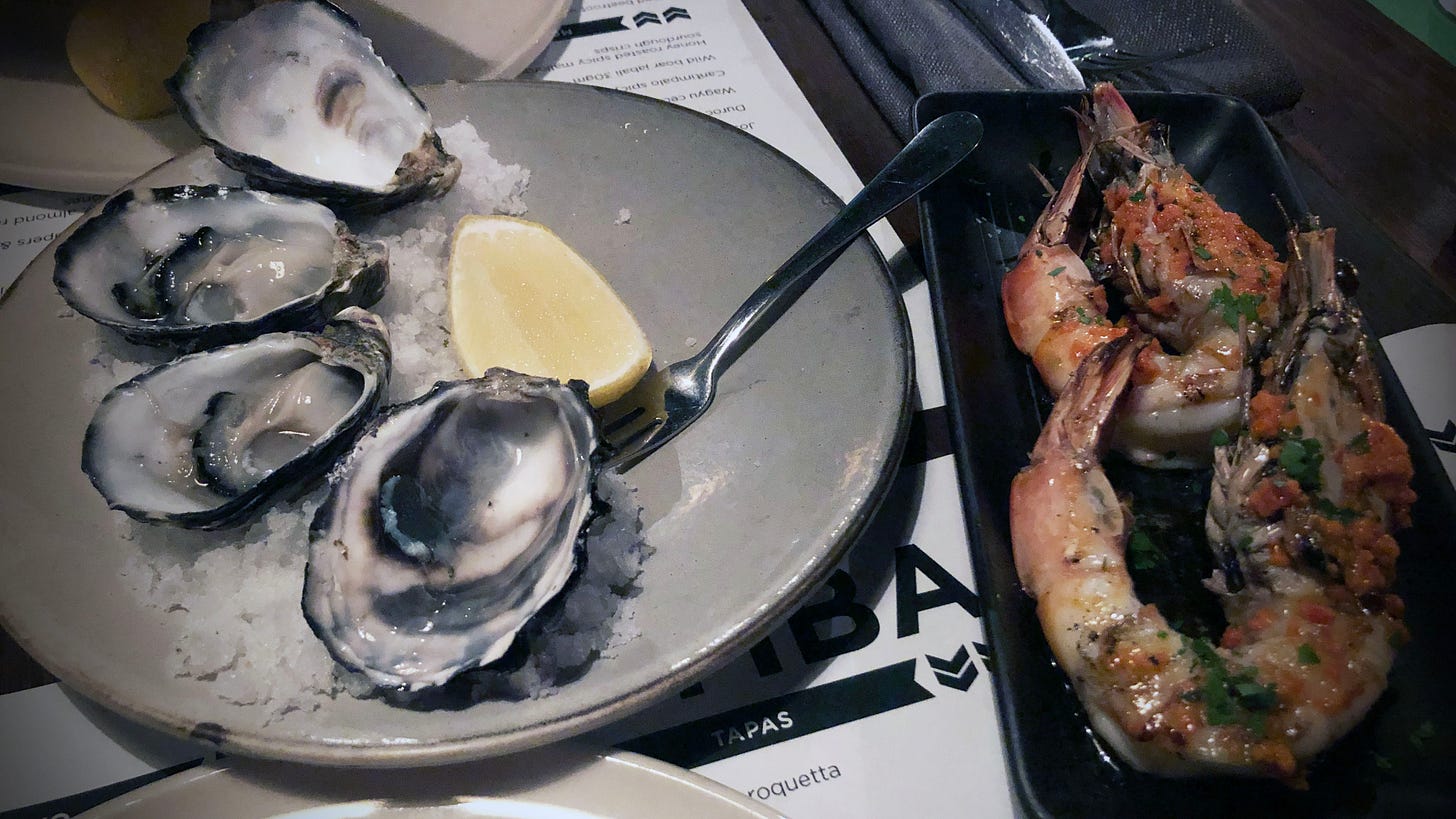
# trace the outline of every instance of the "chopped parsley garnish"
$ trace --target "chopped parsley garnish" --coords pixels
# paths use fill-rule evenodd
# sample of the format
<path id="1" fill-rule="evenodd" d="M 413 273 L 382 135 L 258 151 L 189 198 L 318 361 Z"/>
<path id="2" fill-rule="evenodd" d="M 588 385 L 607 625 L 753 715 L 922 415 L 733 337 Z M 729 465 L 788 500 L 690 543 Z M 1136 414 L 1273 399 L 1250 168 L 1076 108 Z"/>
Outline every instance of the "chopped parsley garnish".
<path id="1" fill-rule="evenodd" d="M 1246 293 L 1235 296 L 1229 286 L 1225 284 L 1215 291 L 1210 301 L 1210 309 L 1219 310 L 1225 322 L 1230 327 L 1237 330 L 1240 316 L 1251 323 L 1258 320 L 1257 308 L 1264 302 L 1264 296 L 1258 294 Z"/>
<path id="2" fill-rule="evenodd" d="M 1298 662 L 1302 665 L 1314 665 L 1320 663 L 1320 659 L 1314 648 L 1308 643 L 1303 643 L 1297 647 L 1297 654 Z"/>
<path id="3" fill-rule="evenodd" d="M 1078 306 L 1075 309 L 1079 322 L 1084 325 L 1103 324 L 1103 318 L 1089 314 L 1085 308 Z"/>
<path id="4" fill-rule="evenodd" d="M 1425 720 L 1409 735 L 1410 742 L 1416 749 L 1424 749 L 1425 743 L 1436 736 L 1436 730 L 1434 724 L 1429 720 Z"/>
<path id="5" fill-rule="evenodd" d="M 1146 193 L 1140 190 L 1129 196 L 1129 201 L 1136 202 L 1143 202 L 1146 198 Z"/>
<path id="6" fill-rule="evenodd" d="M 1184 644 L 1194 653 L 1197 664 L 1206 672 L 1198 693 L 1205 707 L 1205 716 L 1209 725 L 1235 724 L 1244 726 L 1256 735 L 1263 736 L 1268 712 L 1278 706 L 1277 690 L 1274 684 L 1262 684 L 1257 681 L 1255 671 L 1250 668 L 1232 675 L 1223 659 L 1206 639 L 1185 639 Z"/>
<path id="7" fill-rule="evenodd" d="M 1370 450 L 1369 436 L 1368 431 L 1362 431 L 1353 437 L 1346 447 L 1352 452 L 1359 454 L 1368 454 Z"/>
<path id="8" fill-rule="evenodd" d="M 1214 432 L 1211 437 L 1211 444 L 1215 447 L 1222 447 L 1227 446 L 1230 442 L 1230 437 L 1226 430 L 1220 429 Z"/>
<path id="9" fill-rule="evenodd" d="M 1213 259 L 1213 254 L 1203 246 L 1199 245 L 1195 245 L 1192 249 L 1193 253 L 1203 260 L 1207 261 Z"/>
<path id="10" fill-rule="evenodd" d="M 1319 440 L 1311 438 L 1297 438 L 1291 437 L 1283 443 L 1279 457 L 1280 467 L 1306 491 L 1313 491 L 1319 489 L 1321 484 L 1320 469 L 1323 459 L 1322 447 Z"/>
<path id="11" fill-rule="evenodd" d="M 1143 570 L 1150 569 L 1163 562 L 1165 557 L 1159 548 L 1147 534 L 1139 530 L 1134 530 L 1129 539 L 1128 548 L 1131 564 L 1134 569 Z"/>
<path id="12" fill-rule="evenodd" d="M 1203 638 L 1185 638 L 1185 646 L 1193 652 L 1199 664 L 1206 668 L 1211 672 L 1216 671 L 1221 675 L 1226 675 L 1227 671 L 1222 659 L 1216 652 L 1211 643 Z"/>
<path id="13" fill-rule="evenodd" d="M 1349 523 L 1359 519 L 1362 515 L 1359 511 L 1350 508 L 1338 506 L 1328 499 L 1323 497 L 1317 497 L 1314 504 L 1316 511 L 1325 518 L 1345 523 Z"/>
<path id="14" fill-rule="evenodd" d="M 1267 714 L 1263 712 L 1257 711 L 1248 714 L 1243 723 L 1255 736 L 1262 737 L 1266 736 L 1267 732 L 1266 726 Z"/>
<path id="15" fill-rule="evenodd" d="M 1166 639 L 1168 636 L 1168 632 L 1165 630 L 1159 630 L 1155 635 L 1160 639 Z"/>
<path id="16" fill-rule="evenodd" d="M 1254 681 L 1251 671 L 1248 679 L 1232 681 L 1232 686 L 1235 696 L 1241 705 L 1248 710 L 1261 712 L 1271 710 L 1278 705 L 1277 693 L 1273 684 L 1265 685 Z"/>
<path id="17" fill-rule="evenodd" d="M 1372 753 L 1374 763 L 1379 770 L 1386 771 L 1392 771 L 1395 767 L 1393 762 L 1387 757 L 1378 753 Z"/>
<path id="18" fill-rule="evenodd" d="M 1138 244 L 1134 243 L 1132 246 L 1131 251 L 1132 262 L 1134 266 L 1139 266 L 1141 259 L 1141 250 Z"/>
<path id="19" fill-rule="evenodd" d="M 1051 277 L 1055 277 L 1061 274 L 1066 268 L 1065 266 L 1059 266 L 1049 271 L 1047 275 Z"/>

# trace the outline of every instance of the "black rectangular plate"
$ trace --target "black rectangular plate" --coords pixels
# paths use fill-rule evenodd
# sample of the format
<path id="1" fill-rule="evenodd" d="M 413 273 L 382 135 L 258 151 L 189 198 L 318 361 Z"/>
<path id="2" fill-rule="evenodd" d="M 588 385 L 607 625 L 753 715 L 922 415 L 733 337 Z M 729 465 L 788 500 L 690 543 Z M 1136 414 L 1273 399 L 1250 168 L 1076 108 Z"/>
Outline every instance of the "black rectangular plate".
<path id="1" fill-rule="evenodd" d="M 1036 816 L 1456 816 L 1456 622 L 1449 616 L 1456 596 L 1456 496 L 1414 411 L 1376 343 L 1375 356 L 1388 388 L 1389 420 L 1410 445 L 1417 472 L 1415 527 L 1402 533 L 1397 590 L 1407 601 L 1406 621 L 1415 639 L 1398 653 L 1388 690 L 1361 725 L 1318 760 L 1303 791 L 1275 782 L 1213 778 L 1169 780 L 1138 773 L 1100 747 L 1065 676 L 1054 664 L 1030 600 L 1015 577 L 1008 527 L 1009 486 L 1037 438 L 1049 402 L 1027 358 L 1015 349 L 1004 327 L 999 290 L 1007 259 L 1047 198 L 1031 167 L 1059 184 L 1080 150 L 1072 115 L 1086 95 L 1060 92 L 969 92 L 932 94 L 917 101 L 916 127 L 950 111 L 972 111 L 983 120 L 986 138 L 962 166 L 920 198 L 928 277 L 974 565 L 994 667 L 996 703 L 1015 800 L 1021 813 Z M 1253 109 L 1238 100 L 1208 94 L 1126 93 L 1134 113 L 1169 124 L 1174 153 L 1219 199 L 1279 249 L 1284 248 L 1285 220 L 1273 199 L 1297 217 L 1305 208 L 1274 141 Z"/>

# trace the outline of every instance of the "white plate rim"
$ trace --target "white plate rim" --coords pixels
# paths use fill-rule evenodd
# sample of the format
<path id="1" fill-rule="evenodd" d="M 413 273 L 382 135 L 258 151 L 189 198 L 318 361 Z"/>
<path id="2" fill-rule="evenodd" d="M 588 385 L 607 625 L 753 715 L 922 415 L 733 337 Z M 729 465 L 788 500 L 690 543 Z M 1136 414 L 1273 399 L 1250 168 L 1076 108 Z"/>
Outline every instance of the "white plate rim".
<path id="1" fill-rule="evenodd" d="M 698 773 L 638 753 L 614 749 L 600 749 L 569 741 L 523 753 L 518 759 L 491 760 L 508 764 L 507 785 L 517 778 L 515 770 L 526 765 L 564 772 L 541 786 L 512 791 L 510 800 L 532 802 L 533 790 L 543 804 L 559 807 L 561 801 L 572 802 L 571 809 L 584 810 L 600 783 L 583 783 L 582 772 L 612 779 L 615 790 L 642 796 L 640 819 L 673 819 L 680 814 L 658 812 L 662 797 L 692 802 L 697 811 L 712 809 L 715 816 L 738 815 L 747 819 L 784 819 L 783 815 L 768 805 Z M 339 801 L 296 794 L 313 780 L 351 778 L 362 780 L 359 788 L 382 787 L 369 781 L 369 772 L 297 767 L 281 770 L 276 765 L 224 758 L 173 774 L 116 797 L 81 814 L 77 819 L 128 819 L 156 815 L 156 802 L 166 799 L 226 799 L 222 803 L 260 819 L 274 816 L 280 808 L 268 806 L 272 799 L 294 797 L 317 802 L 309 808 L 287 807 L 288 813 L 378 799 L 379 791 L 360 790 L 358 797 Z M 433 780 L 451 779 L 460 781 L 459 796 L 491 798 L 480 786 L 481 780 L 500 779 L 499 764 L 484 770 L 479 763 L 465 763 L 423 774 Z M 431 798 L 411 802 L 412 808 L 448 807 L 451 803 Z M 409 781 L 383 786 L 384 790 L 410 789 Z"/>

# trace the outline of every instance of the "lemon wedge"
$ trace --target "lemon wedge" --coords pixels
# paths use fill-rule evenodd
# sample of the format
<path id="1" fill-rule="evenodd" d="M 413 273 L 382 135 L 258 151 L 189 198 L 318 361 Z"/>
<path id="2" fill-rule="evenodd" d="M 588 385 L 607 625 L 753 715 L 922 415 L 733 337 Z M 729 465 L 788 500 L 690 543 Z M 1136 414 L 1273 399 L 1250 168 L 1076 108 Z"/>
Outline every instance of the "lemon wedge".
<path id="1" fill-rule="evenodd" d="M 451 343 L 465 371 L 477 377 L 493 366 L 564 381 L 574 378 L 588 382 L 590 403 L 600 407 L 624 395 L 651 366 L 652 348 L 635 318 L 601 274 L 545 225 L 507 216 L 467 216 L 458 222 L 453 236 L 448 275 Z"/>
<path id="2" fill-rule="evenodd" d="M 68 59 L 79 79 L 98 101 L 120 116 L 135 120 L 157 116 L 172 109 L 172 101 L 162 81 L 174 73 L 186 54 L 188 32 L 209 18 L 209 0 L 90 0 L 78 9 L 69 26 L 65 42 Z"/>

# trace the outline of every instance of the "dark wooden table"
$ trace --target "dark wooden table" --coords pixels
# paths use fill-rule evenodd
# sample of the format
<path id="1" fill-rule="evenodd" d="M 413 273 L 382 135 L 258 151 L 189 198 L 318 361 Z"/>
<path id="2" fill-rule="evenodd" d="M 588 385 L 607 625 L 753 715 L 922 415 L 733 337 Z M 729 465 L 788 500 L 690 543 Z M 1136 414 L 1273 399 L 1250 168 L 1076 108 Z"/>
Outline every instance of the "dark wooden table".
<path id="1" fill-rule="evenodd" d="M 1374 329 L 1380 336 L 1435 322 L 1456 322 L 1456 68 L 1363 0 L 1237 0 L 1289 54 L 1306 92 L 1297 107 L 1267 119 L 1307 200 L 1326 225 L 1339 227 L 1341 252 L 1362 269 L 1361 302 Z M 801 0 L 743 0 L 749 10 L 856 171 L 866 180 L 902 146 L 858 83 L 818 21 Z M 904 207 L 891 220 L 911 251 L 918 254 L 918 225 L 913 207 Z"/>

